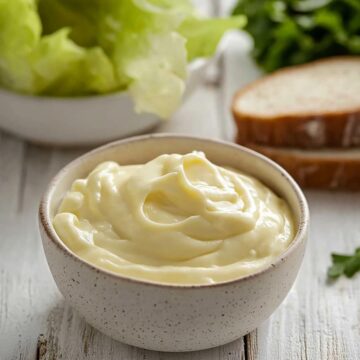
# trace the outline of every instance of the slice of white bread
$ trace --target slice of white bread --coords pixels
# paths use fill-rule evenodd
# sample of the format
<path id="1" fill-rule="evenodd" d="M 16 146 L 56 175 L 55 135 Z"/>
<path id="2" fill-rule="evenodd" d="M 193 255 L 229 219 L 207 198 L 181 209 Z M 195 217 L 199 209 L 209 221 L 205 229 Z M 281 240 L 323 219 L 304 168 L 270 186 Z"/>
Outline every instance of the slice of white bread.
<path id="1" fill-rule="evenodd" d="M 239 91 L 233 99 L 232 108 L 233 115 L 237 125 L 241 143 L 255 143 L 272 146 L 319 148 L 320 147 L 343 147 L 360 146 L 360 56 L 344 56 L 325 59 L 306 64 L 283 69 L 257 80 Z"/>
<path id="2" fill-rule="evenodd" d="M 293 149 L 272 147 L 254 144 L 246 144 L 246 146 L 270 158 L 286 169 L 298 183 L 301 187 L 308 188 L 328 189 L 349 190 L 360 190 L 360 148 L 348 149 L 332 149 L 314 150 Z"/>

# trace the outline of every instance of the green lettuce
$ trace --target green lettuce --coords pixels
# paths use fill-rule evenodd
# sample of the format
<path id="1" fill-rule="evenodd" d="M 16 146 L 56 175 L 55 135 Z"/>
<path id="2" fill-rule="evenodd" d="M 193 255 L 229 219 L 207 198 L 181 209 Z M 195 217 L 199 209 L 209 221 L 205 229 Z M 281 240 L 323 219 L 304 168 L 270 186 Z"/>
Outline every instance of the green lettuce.
<path id="1" fill-rule="evenodd" d="M 179 31 L 187 40 L 186 46 L 188 54 L 188 58 L 190 61 L 198 57 L 210 57 L 216 50 L 218 43 L 221 39 L 224 33 L 229 30 L 238 27 L 243 27 L 246 23 L 246 18 L 237 16 L 237 17 L 218 19 L 204 19 L 195 17 L 186 19 L 180 26 Z"/>
<path id="2" fill-rule="evenodd" d="M 28 56 L 38 44 L 41 32 L 41 25 L 40 20 L 36 13 L 36 4 L 31 0 L 18 0 L 14 1 L 0 0 L 0 83 L 5 87 L 19 91 L 30 92 L 33 90 L 32 75 L 31 69 L 29 65 Z"/>
<path id="3" fill-rule="evenodd" d="M 68 37 L 70 29 L 64 28 L 50 35 L 44 36 L 33 50 L 29 56 L 29 63 L 33 73 L 33 89 L 37 94 L 41 94 L 67 96 L 72 95 L 110 92 L 117 87 L 115 76 L 114 69 L 109 59 L 100 47 L 95 47 L 87 49 L 77 45 Z"/>
<path id="4" fill-rule="evenodd" d="M 188 62 L 199 57 L 208 57 L 214 54 L 218 43 L 225 31 L 244 25 L 243 15 L 224 19 L 206 19 L 198 15 L 190 0 L 4 0 L 0 0 L 0 85 L 5 88 L 29 94 L 53 96 L 80 96 L 121 91 L 129 91 L 138 112 L 149 112 L 168 119 L 181 102 L 187 76 L 187 66 Z"/>

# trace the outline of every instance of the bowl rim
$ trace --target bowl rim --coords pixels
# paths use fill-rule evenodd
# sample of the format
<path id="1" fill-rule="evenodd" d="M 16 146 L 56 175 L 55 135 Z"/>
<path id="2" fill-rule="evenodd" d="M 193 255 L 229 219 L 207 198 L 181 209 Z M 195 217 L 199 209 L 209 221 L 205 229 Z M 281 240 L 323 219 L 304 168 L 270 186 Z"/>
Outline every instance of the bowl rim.
<path id="1" fill-rule="evenodd" d="M 279 266 L 290 255 L 304 242 L 306 242 L 309 220 L 309 210 L 306 198 L 299 186 L 291 176 L 279 165 L 272 160 L 261 154 L 255 151 L 240 145 L 220 140 L 182 134 L 164 133 L 135 136 L 111 142 L 96 148 L 76 158 L 59 170 L 49 183 L 46 190 L 41 199 L 39 207 L 38 216 L 39 225 L 53 244 L 59 248 L 65 256 L 69 256 L 83 264 L 90 269 L 116 279 L 142 285 L 154 286 L 162 288 L 179 289 L 201 289 L 206 288 L 219 287 L 246 281 L 256 278 Z M 296 232 L 292 241 L 285 251 L 278 255 L 272 262 L 262 269 L 253 273 L 237 278 L 212 284 L 180 284 L 162 283 L 153 281 L 134 278 L 113 272 L 99 267 L 83 259 L 67 247 L 57 234 L 50 219 L 49 212 L 52 195 L 59 181 L 69 170 L 77 167 L 97 153 L 101 152 L 113 147 L 121 146 L 127 144 L 145 141 L 150 139 L 165 139 L 188 140 L 195 140 L 227 147 L 244 152 L 248 155 L 258 158 L 265 164 L 275 168 L 288 183 L 292 189 L 296 197 L 300 209 L 299 222 L 296 228 Z"/>

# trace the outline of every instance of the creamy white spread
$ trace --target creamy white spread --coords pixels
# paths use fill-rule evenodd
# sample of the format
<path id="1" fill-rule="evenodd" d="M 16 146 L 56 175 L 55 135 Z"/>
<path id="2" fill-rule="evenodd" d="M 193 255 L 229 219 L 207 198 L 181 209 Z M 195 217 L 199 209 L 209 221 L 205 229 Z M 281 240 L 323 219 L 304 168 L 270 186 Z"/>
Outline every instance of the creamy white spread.
<path id="1" fill-rule="evenodd" d="M 56 232 L 69 249 L 88 262 L 100 268 L 128 277 L 162 283 L 195 285 L 216 283 L 234 279 L 256 272 L 267 266 L 288 247 L 294 236 L 294 227 L 291 213 L 286 203 L 258 180 L 232 169 L 222 168 L 211 163 L 201 151 L 183 155 L 162 155 L 143 165 L 120 165 L 115 162 L 100 163 L 85 179 L 76 180 L 64 198 L 53 221 Z"/>

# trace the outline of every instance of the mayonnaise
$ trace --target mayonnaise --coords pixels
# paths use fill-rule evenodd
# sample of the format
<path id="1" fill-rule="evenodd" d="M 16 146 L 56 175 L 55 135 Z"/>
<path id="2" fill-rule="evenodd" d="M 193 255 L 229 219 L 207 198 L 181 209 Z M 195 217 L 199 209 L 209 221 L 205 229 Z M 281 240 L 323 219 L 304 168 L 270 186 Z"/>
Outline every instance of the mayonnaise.
<path id="1" fill-rule="evenodd" d="M 77 179 L 65 197 L 53 221 L 56 232 L 68 248 L 88 262 L 100 268 L 128 277 L 160 283 L 196 285 L 216 283 L 234 279 L 256 272 L 267 266 L 288 247 L 294 236 L 294 227 L 291 213 L 287 204 L 259 181 L 236 171 L 217 166 L 208 161 L 202 152 L 194 152 L 184 155 L 162 155 L 143 165 L 132 165 L 122 166 L 114 162 L 105 162 L 97 166 L 86 179 Z"/>

